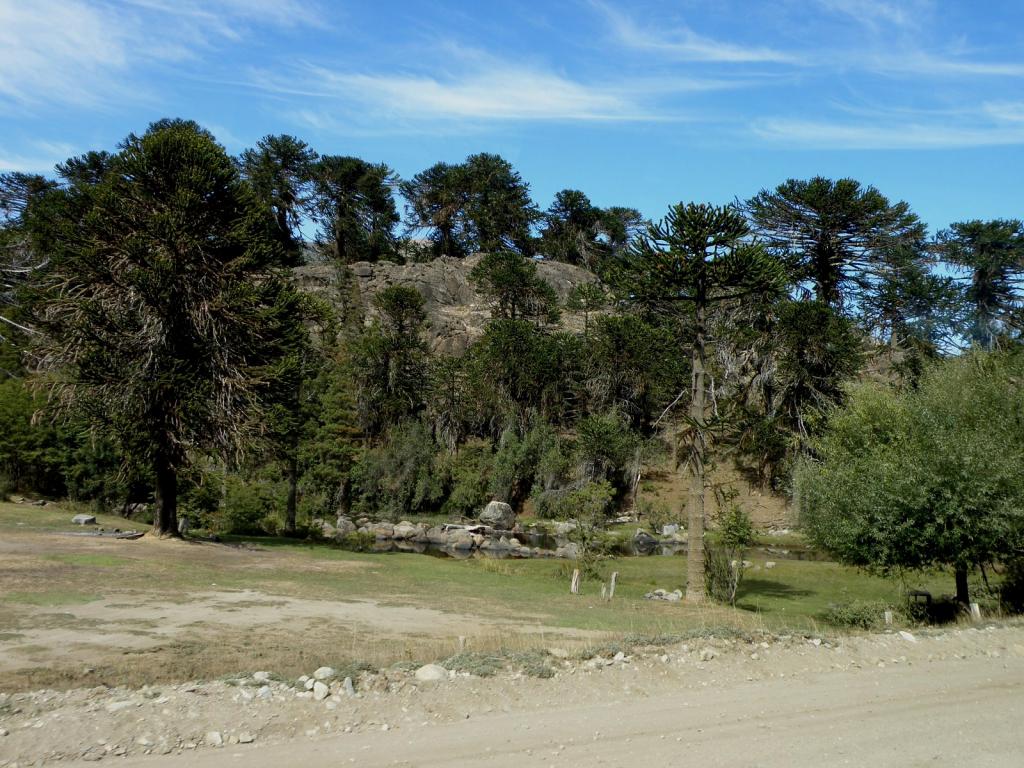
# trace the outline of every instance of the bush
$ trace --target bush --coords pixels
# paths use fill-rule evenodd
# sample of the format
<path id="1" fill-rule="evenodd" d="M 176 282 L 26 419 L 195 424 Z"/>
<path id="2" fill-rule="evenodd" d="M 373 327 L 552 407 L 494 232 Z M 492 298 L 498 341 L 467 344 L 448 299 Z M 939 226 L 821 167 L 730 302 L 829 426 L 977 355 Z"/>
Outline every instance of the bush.
<path id="1" fill-rule="evenodd" d="M 1004 580 L 1000 586 L 1000 602 L 1003 609 L 1010 613 L 1024 613 L 1024 559 L 1017 559 L 1008 564 Z"/>
<path id="2" fill-rule="evenodd" d="M 848 603 L 843 603 L 830 605 L 823 615 L 823 619 L 832 626 L 866 630 L 878 628 L 884 624 L 884 613 L 892 607 L 884 603 L 868 601 L 855 601 Z"/>
<path id="3" fill-rule="evenodd" d="M 705 559 L 706 589 L 709 596 L 718 601 L 734 605 L 743 574 L 742 561 L 748 548 L 754 541 L 753 525 L 749 514 L 736 504 L 720 501 L 720 512 L 718 516 L 718 534 L 719 546 L 707 548 Z"/>

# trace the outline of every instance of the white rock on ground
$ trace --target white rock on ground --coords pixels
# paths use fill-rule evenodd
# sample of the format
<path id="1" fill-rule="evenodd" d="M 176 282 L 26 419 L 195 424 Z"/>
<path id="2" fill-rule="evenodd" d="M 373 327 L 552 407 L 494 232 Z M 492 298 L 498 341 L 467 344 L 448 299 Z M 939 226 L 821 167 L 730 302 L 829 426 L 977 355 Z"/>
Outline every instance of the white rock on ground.
<path id="1" fill-rule="evenodd" d="M 328 686 L 322 682 L 316 681 L 313 687 L 313 696 L 314 700 L 321 701 L 327 698 L 330 694 L 330 690 Z"/>
<path id="2" fill-rule="evenodd" d="M 314 671 L 313 678 L 320 681 L 327 680 L 334 678 L 337 674 L 334 668 L 327 666 L 323 666 Z"/>
<path id="3" fill-rule="evenodd" d="M 217 731 L 210 731 L 205 734 L 204 742 L 212 746 L 222 746 L 224 742 L 221 733 Z"/>
<path id="4" fill-rule="evenodd" d="M 449 679 L 448 670 L 441 666 L 436 664 L 427 664 L 416 670 L 415 676 L 418 681 L 425 682 L 435 682 Z"/>

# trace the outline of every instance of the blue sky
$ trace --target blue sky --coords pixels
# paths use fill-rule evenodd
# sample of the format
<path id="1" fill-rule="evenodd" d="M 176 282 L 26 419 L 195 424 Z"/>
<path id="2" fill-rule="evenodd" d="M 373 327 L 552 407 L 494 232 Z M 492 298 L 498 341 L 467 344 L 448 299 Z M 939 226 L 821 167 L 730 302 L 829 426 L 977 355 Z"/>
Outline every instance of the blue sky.
<path id="1" fill-rule="evenodd" d="M 1024 4 L 1018 0 L 683 0 L 664 2 L 590 0 L 479 2 L 388 0 L 0 0 L 0 170 L 46 171 L 55 162 L 89 149 L 111 148 L 128 133 L 164 116 L 193 118 L 213 131 L 233 154 L 269 133 L 292 133 L 323 153 L 349 154 L 387 163 L 406 177 L 439 160 L 457 161 L 479 150 L 500 153 L 516 165 L 543 208 L 561 187 L 580 188 L 600 205 L 633 205 L 654 218 L 680 199 L 725 203 L 793 177 L 848 176 L 873 184 L 892 199 L 906 199 L 934 230 L 965 218 L 1024 217 Z"/>

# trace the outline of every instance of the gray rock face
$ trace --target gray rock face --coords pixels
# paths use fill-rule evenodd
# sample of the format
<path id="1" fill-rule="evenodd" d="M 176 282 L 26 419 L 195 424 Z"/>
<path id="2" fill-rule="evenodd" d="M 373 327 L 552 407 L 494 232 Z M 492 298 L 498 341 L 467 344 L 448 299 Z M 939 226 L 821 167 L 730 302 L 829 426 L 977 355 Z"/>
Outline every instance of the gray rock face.
<path id="1" fill-rule="evenodd" d="M 426 317 L 425 337 L 432 352 L 447 354 L 460 354 L 481 335 L 490 316 L 490 308 L 469 280 L 469 273 L 482 257 L 480 253 L 465 258 L 441 257 L 428 262 L 401 265 L 389 262 L 368 263 L 361 262 L 350 265 L 351 282 L 348 286 L 340 282 L 335 267 L 315 264 L 298 268 L 293 272 L 300 287 L 323 298 L 340 310 L 357 310 L 370 321 L 377 313 L 372 301 L 373 296 L 388 286 L 398 284 L 415 288 L 423 297 Z M 536 261 L 539 275 L 553 287 L 562 305 L 574 286 L 598 281 L 592 273 L 576 266 L 550 261 Z M 583 315 L 564 311 L 561 326 L 573 330 L 583 330 Z"/>
<path id="2" fill-rule="evenodd" d="M 479 518 L 480 522 L 484 524 L 500 530 L 511 530 L 515 523 L 516 519 L 516 515 L 509 504 L 499 501 L 490 501 L 480 514 Z"/>
<path id="3" fill-rule="evenodd" d="M 96 525 L 96 516 L 85 514 L 77 514 L 72 519 L 72 523 L 79 525 Z"/>
<path id="4" fill-rule="evenodd" d="M 352 533 L 357 530 L 355 523 L 350 519 L 343 516 L 339 516 L 336 521 L 335 528 L 335 536 L 343 537 Z"/>

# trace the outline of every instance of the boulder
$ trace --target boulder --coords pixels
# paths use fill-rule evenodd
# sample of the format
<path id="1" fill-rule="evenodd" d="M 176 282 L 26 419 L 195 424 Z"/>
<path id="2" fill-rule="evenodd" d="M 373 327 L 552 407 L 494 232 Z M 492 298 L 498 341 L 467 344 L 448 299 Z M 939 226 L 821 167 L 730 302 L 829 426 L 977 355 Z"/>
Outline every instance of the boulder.
<path id="1" fill-rule="evenodd" d="M 556 536 L 563 537 L 568 535 L 576 529 L 577 525 L 576 521 L 561 521 L 554 524 L 554 533 Z"/>
<path id="2" fill-rule="evenodd" d="M 86 514 L 77 514 L 72 519 L 72 523 L 79 525 L 95 525 L 97 521 L 95 516 Z"/>
<path id="3" fill-rule="evenodd" d="M 336 521 L 335 527 L 336 531 L 335 535 L 339 537 L 343 537 L 355 532 L 357 528 L 354 522 L 350 518 L 343 516 L 339 516 Z"/>
<path id="4" fill-rule="evenodd" d="M 428 529 L 425 533 L 426 541 L 432 544 L 444 545 L 449 542 L 449 537 L 442 526 L 435 526 Z"/>
<path id="5" fill-rule="evenodd" d="M 656 538 L 642 529 L 637 529 L 636 533 L 633 538 L 633 543 L 636 548 L 641 549 L 653 549 L 659 544 Z"/>
<path id="6" fill-rule="evenodd" d="M 436 664 L 427 664 L 417 669 L 415 673 L 416 679 L 421 682 L 437 682 L 449 679 L 449 674 L 448 670 L 441 666 Z"/>
<path id="7" fill-rule="evenodd" d="M 392 537 L 397 540 L 406 540 L 414 538 L 419 532 L 418 527 L 407 521 L 403 521 L 394 526 Z"/>
<path id="8" fill-rule="evenodd" d="M 317 701 L 321 701 L 327 698 L 330 694 L 330 688 L 324 683 L 317 680 L 314 684 L 312 689 L 313 693 L 313 699 Z"/>
<path id="9" fill-rule="evenodd" d="M 569 543 L 559 547 L 555 551 L 555 557 L 569 559 L 578 559 L 579 555 L 579 546 L 575 543 Z"/>
<path id="10" fill-rule="evenodd" d="M 679 531 L 681 527 L 677 524 L 667 524 L 662 527 L 661 535 L 667 537 L 676 535 Z"/>
<path id="11" fill-rule="evenodd" d="M 390 523 L 383 522 L 385 523 L 375 523 L 368 526 L 368 531 L 374 534 L 377 539 L 391 539 L 394 535 L 394 526 Z"/>
<path id="12" fill-rule="evenodd" d="M 471 550 L 476 546 L 476 542 L 472 534 L 465 531 L 457 531 L 448 538 L 448 543 L 453 549 L 460 550 Z"/>
<path id="13" fill-rule="evenodd" d="M 499 501 L 490 501 L 479 516 L 480 522 L 500 530 L 511 530 L 516 521 L 516 515 L 509 504 Z"/>
<path id="14" fill-rule="evenodd" d="M 314 671 L 312 676 L 314 680 L 324 681 L 334 678 L 337 674 L 334 668 L 327 666 L 322 666 Z"/>

